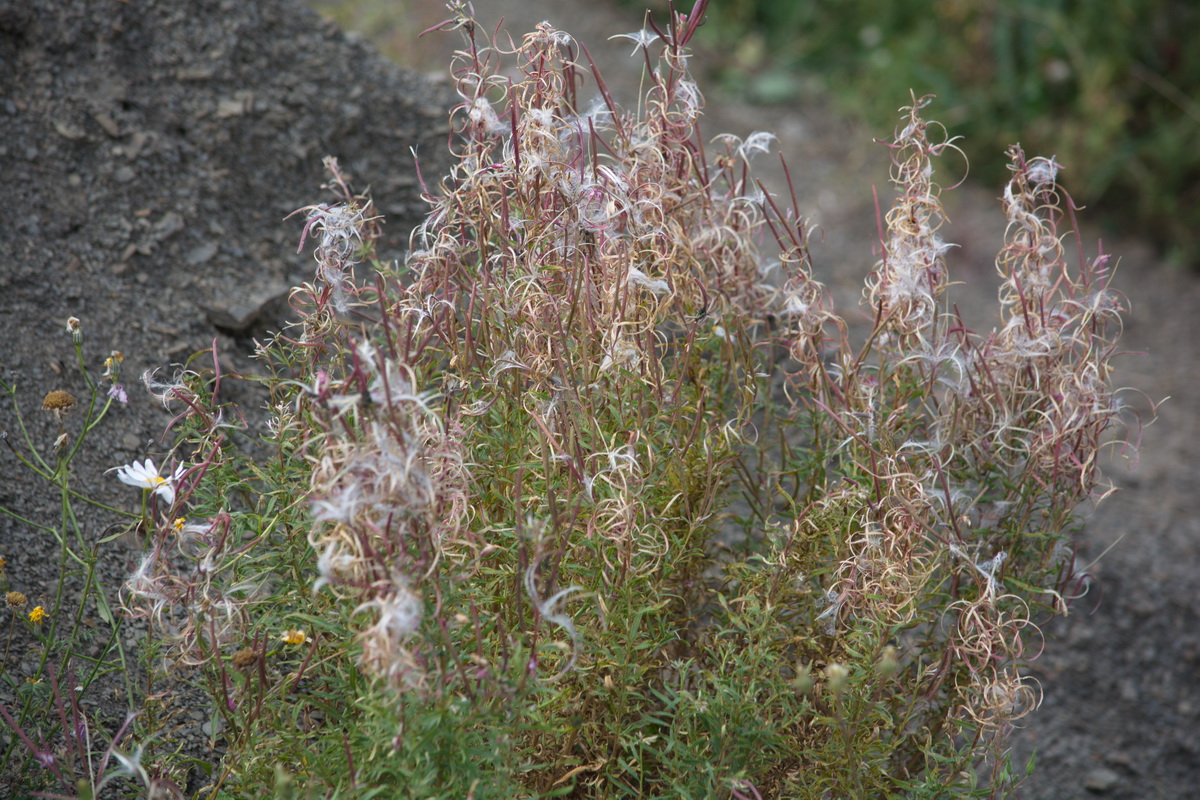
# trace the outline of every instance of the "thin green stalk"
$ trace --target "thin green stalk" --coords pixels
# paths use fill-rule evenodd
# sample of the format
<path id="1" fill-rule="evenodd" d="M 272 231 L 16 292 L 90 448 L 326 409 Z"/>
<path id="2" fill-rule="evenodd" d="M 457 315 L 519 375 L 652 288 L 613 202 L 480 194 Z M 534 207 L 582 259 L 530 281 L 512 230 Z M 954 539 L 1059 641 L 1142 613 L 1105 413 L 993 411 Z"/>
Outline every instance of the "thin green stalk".
<path id="1" fill-rule="evenodd" d="M 125 517 L 133 517 L 138 516 L 132 513 L 95 500 L 73 489 L 68 489 L 69 493 L 73 499 L 82 501 L 93 507 Z M 43 470 L 26 458 L 11 445 L 6 436 L 0 434 L 0 438 L 9 445 L 10 451 L 22 464 L 35 474 L 49 482 L 54 482 L 54 472 L 48 469 Z M 0 511 L 29 524 L 47 530 L 53 530 L 49 527 L 39 525 L 16 515 L 0 505 Z"/>
<path id="2" fill-rule="evenodd" d="M 24 458 L 9 441 L 6 433 L 2 438 L 12 451 L 21 461 L 43 477 L 48 479 L 52 472 L 50 467 L 41 456 L 34 445 L 25 423 L 25 416 L 22 412 L 16 394 L 16 386 L 0 382 L 10 394 L 14 407 L 14 411 L 22 437 L 28 449 L 41 466 L 41 470 L 37 469 Z"/>
<path id="3" fill-rule="evenodd" d="M 0 664 L 0 675 L 5 674 L 7 667 L 7 659 L 10 652 L 17 613 L 16 609 L 11 609 L 9 632 L 3 661 Z"/>
<path id="4" fill-rule="evenodd" d="M 63 675 L 68 674 L 69 665 L 74 653 L 74 647 L 90 590 L 93 586 L 95 573 L 94 566 L 94 558 L 87 560 L 87 571 L 81 597 L 77 607 L 70 634 L 67 639 L 66 650 L 61 662 L 60 671 Z"/>
<path id="5" fill-rule="evenodd" d="M 50 526 L 42 525 L 26 518 L 14 512 L 7 508 L 0 506 L 0 514 L 3 514 L 17 521 L 36 529 L 52 533 L 57 533 L 56 529 Z"/>
<path id="6" fill-rule="evenodd" d="M 110 636 L 102 652 L 106 654 L 115 651 L 120 659 L 122 677 L 126 685 L 126 697 L 129 708 L 133 710 L 133 695 L 130 674 L 123 651 L 118 642 L 120 628 L 123 623 L 123 617 L 115 617 L 113 623 Z M 95 680 L 103 663 L 103 659 L 97 659 L 91 672 L 82 684 L 85 689 Z M 117 643 L 115 649 L 113 643 Z"/>
<path id="7" fill-rule="evenodd" d="M 51 647 L 56 635 L 59 623 L 65 590 L 68 554 L 74 555 L 67 545 L 65 535 L 60 534 L 60 547 L 59 578 L 55 596 L 54 609 L 49 631 L 45 640 L 38 666 L 33 676 L 34 680 L 40 680 L 50 653 Z"/>

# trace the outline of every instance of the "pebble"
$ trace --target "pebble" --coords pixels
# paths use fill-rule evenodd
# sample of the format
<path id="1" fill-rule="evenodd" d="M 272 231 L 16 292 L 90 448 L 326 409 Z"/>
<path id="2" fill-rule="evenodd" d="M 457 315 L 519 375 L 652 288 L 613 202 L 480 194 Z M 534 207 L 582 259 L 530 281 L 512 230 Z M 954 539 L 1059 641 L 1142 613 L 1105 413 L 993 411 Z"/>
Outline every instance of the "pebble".
<path id="1" fill-rule="evenodd" d="M 163 216 L 154 226 L 152 236 L 155 241 L 161 241 L 170 237 L 184 229 L 185 225 L 185 221 L 181 215 L 174 211 L 168 211 Z"/>
<path id="2" fill-rule="evenodd" d="M 218 245 L 214 242 L 206 242 L 190 250 L 184 257 L 184 262 L 189 266 L 198 266 L 207 262 L 217 253 Z"/>
<path id="3" fill-rule="evenodd" d="M 289 291 L 288 287 L 280 286 L 266 289 L 256 293 L 240 297 L 229 297 L 217 298 L 214 303 L 203 307 L 208 320 L 213 326 L 235 334 L 246 333 L 260 317 L 271 307 L 284 301 Z"/>
<path id="4" fill-rule="evenodd" d="M 120 128 L 110 115 L 104 112 L 95 112 L 93 117 L 103 130 L 112 138 L 118 138 L 120 135 Z"/>
<path id="5" fill-rule="evenodd" d="M 1084 786 L 1088 791 L 1096 793 L 1105 793 L 1112 789 L 1120 780 L 1120 776 L 1114 771 L 1104 767 L 1099 767 L 1088 772 L 1084 781 Z"/>

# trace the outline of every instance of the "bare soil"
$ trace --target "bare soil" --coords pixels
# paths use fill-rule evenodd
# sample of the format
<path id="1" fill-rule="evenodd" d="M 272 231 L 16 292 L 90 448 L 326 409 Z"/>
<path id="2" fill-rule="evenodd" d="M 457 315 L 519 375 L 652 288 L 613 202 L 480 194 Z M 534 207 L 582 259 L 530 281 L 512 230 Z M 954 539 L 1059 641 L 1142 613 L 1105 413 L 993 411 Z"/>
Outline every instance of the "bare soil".
<path id="1" fill-rule="evenodd" d="M 89 0 L 0 1 L 0 172 L 9 191 L 6 222 L 0 226 L 0 366 L 26 415 L 33 441 L 47 449 L 59 430 L 39 406 L 53 388 L 85 396 L 64 324 L 69 315 L 83 320 L 85 360 L 95 372 L 112 349 L 123 350 L 130 404 L 111 413 L 73 466 L 74 487 L 102 501 L 130 508 L 137 496 L 105 470 L 166 451 L 160 437 L 169 417 L 137 384 L 142 371 L 181 362 L 214 344 L 225 370 L 251 370 L 252 339 L 282 325 L 287 287 L 309 278 L 309 257 L 295 253 L 300 223 L 284 216 L 321 198 L 321 157 L 335 154 L 360 187 L 368 184 L 388 220 L 384 253 L 399 256 L 420 213 L 410 147 L 418 147 L 426 176 L 439 175 L 445 166 L 446 83 L 395 67 L 365 43 L 285 0 L 145 0 L 99 3 Z M 1168 401 L 1141 438 L 1138 469 L 1131 471 L 1129 454 L 1113 453 L 1106 472 L 1120 491 L 1093 512 L 1079 538 L 1079 557 L 1099 578 L 1092 594 L 1046 626 L 1045 650 L 1030 668 L 1044 690 L 1044 703 L 1013 737 L 1018 760 L 1037 752 L 1037 772 L 1020 790 L 1026 799 L 1200 797 L 1200 624 L 1195 597 L 1200 554 L 1200 507 L 1196 487 L 1199 279 L 1164 267 L 1147 242 L 1085 227 L 1085 247 L 1092 253 L 1098 238 L 1121 259 L 1115 282 L 1130 304 L 1116 383 Z M 813 95 L 786 107 L 754 108 L 710 90 L 696 67 L 710 100 L 708 133 L 774 131 L 793 170 L 806 212 L 821 227 L 814 256 L 822 276 L 850 309 L 875 255 L 873 183 L 886 204 L 887 154 L 866 132 L 832 116 L 826 99 Z M 484 23 L 506 16 L 515 36 L 546 18 L 588 45 L 620 98 L 632 99 L 639 77 L 628 43 L 606 38 L 641 28 L 640 15 L 579 0 L 502 0 L 476 3 Z M 991 327 L 996 283 L 991 262 L 1004 226 L 995 188 L 968 184 L 945 197 L 953 224 L 955 296 L 976 329 Z M 0 515 L 0 548 L 12 586 L 40 602 L 55 598 L 59 547 L 53 536 Z M 58 499 L 0 447 L 0 505 L 44 525 L 58 525 Z M 138 556 L 119 541 L 101 548 L 100 579 L 115 592 Z M 190 748 L 204 758 L 203 714 L 183 695 L 171 711 Z M 97 720 L 120 721 L 127 707 L 120 680 L 105 682 L 89 708 Z M 7 666 L 11 675 L 30 675 L 35 665 L 29 639 L 18 636 Z M 445 13 L 437 2 L 411 12 L 401 46 Z M 443 75 L 454 37 L 411 45 L 439 61 L 420 68 Z M 96 540 L 115 519 L 80 506 L 84 535 Z M 18 436 L 13 401 L 0 396 L 0 428 Z M 128 625 L 122 643 L 133 652 L 141 633 Z M 1125 401 L 1147 413 L 1146 398 L 1131 391 Z M 945 184 L 954 183 L 962 166 L 948 163 Z M 11 705 L 12 693 L 0 684 L 0 702 Z M 78 434 L 79 415 L 66 428 Z"/>

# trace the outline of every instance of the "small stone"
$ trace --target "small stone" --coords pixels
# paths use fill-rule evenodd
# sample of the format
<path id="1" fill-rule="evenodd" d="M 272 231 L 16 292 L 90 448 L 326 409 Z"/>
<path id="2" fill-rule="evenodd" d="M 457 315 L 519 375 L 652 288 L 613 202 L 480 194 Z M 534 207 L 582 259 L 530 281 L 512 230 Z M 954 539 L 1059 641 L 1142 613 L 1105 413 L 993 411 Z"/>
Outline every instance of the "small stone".
<path id="1" fill-rule="evenodd" d="M 195 67 L 189 67 L 176 70 L 176 78 L 181 81 L 204 81 L 212 79 L 215 74 L 214 68 L 207 66 L 199 66 Z"/>
<path id="2" fill-rule="evenodd" d="M 1105 755 L 1104 761 L 1111 766 L 1121 767 L 1135 774 L 1139 773 L 1136 767 L 1136 759 L 1131 755 L 1124 751 L 1113 751 Z"/>
<path id="3" fill-rule="evenodd" d="M 69 140 L 76 140 L 85 136 L 84 131 L 77 126 L 64 120 L 54 120 L 52 123 L 55 129 L 60 135 Z"/>
<path id="4" fill-rule="evenodd" d="M 1112 770 L 1103 767 L 1099 767 L 1088 772 L 1085 778 L 1084 785 L 1087 790 L 1096 793 L 1105 793 L 1112 789 L 1120 780 L 1120 776 Z"/>
<path id="5" fill-rule="evenodd" d="M 229 98 L 223 98 L 218 101 L 216 115 L 219 119 L 223 119 L 240 116 L 248 112 L 252 104 L 252 100 L 244 96 L 236 96 Z"/>
<path id="6" fill-rule="evenodd" d="M 217 303 L 203 307 L 208 321 L 215 327 L 234 334 L 245 334 L 261 316 L 286 298 L 290 290 L 284 286 L 265 290 L 248 296 L 238 297 L 219 298 Z"/>
<path id="7" fill-rule="evenodd" d="M 206 242 L 190 250 L 184 257 L 184 261 L 187 266 L 199 266 L 206 263 L 217 253 L 218 245 L 214 242 Z"/>
<path id="8" fill-rule="evenodd" d="M 97 112 L 92 116 L 108 136 L 117 139 L 120 135 L 120 130 L 118 125 L 110 115 L 104 112 Z"/>
<path id="9" fill-rule="evenodd" d="M 170 237 L 184 229 L 185 225 L 185 221 L 181 215 L 173 211 L 168 211 L 163 216 L 154 226 L 152 236 L 155 241 L 161 241 Z"/>
<path id="10" fill-rule="evenodd" d="M 140 131 L 134 133 L 131 138 L 126 154 L 129 160 L 135 160 L 140 154 L 148 141 L 148 136 Z"/>

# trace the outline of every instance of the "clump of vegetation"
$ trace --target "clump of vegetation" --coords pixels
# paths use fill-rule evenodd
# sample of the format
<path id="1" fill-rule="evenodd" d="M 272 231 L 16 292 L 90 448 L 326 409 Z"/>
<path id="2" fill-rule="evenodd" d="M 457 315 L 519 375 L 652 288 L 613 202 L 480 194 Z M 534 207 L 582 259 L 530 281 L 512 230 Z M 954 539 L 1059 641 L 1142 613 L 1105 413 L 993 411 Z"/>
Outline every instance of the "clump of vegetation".
<path id="1" fill-rule="evenodd" d="M 123 614 L 146 625 L 144 714 L 114 733 L 99 768 L 77 744 L 78 704 L 55 683 L 56 714 L 4 713 L 16 736 L 4 758 L 23 765 L 30 784 L 91 797 L 104 785 L 182 797 L 190 763 L 171 749 L 162 688 L 182 682 L 203 687 L 216 759 L 197 796 L 364 796 L 402 786 L 407 797 L 770 797 L 1003 795 L 1017 780 L 1005 757 L 1007 733 L 1039 700 L 1022 668 L 1038 649 L 1038 619 L 1065 611 L 1087 586 L 1069 540 L 1080 506 L 1098 500 L 1097 450 L 1122 409 L 1108 381 L 1122 304 L 1108 284 L 1107 254 L 1067 264 L 1056 162 L 1013 150 L 1004 199 L 1002 329 L 981 337 L 950 311 L 936 160 L 955 145 L 914 98 L 891 141 L 896 199 L 885 220 L 885 253 L 865 285 L 875 324 L 860 343 L 811 271 L 804 220 L 752 177 L 751 162 L 770 148 L 769 135 L 703 137 L 687 48 L 705 11 L 694 12 L 628 35 L 646 62 L 646 94 L 623 107 L 592 70 L 596 98 L 581 97 L 583 47 L 545 22 L 509 51 L 488 41 L 461 4 L 445 25 L 465 35 L 454 72 L 462 101 L 453 113 L 455 167 L 435 193 L 404 264 L 378 263 L 372 245 L 380 218 L 330 159 L 332 200 L 301 210 L 317 261 L 315 279 L 291 294 L 296 323 L 259 347 L 271 409 L 266 458 L 255 461 L 229 444 L 240 417 L 218 400 L 220 362 L 195 360 L 168 382 L 146 377 L 161 402 L 178 410 L 173 471 L 135 462 L 118 476 L 143 490 L 141 562 L 121 591 Z"/>
<path id="2" fill-rule="evenodd" d="M 942 119 L 961 135 L 979 180 L 999 182 L 1004 164 L 996 157 L 1010 142 L 1021 141 L 1028 149 L 1055 153 L 1068 168 L 1077 201 L 1094 206 L 1097 217 L 1122 231 L 1153 237 L 1173 260 L 1194 266 L 1200 242 L 1200 158 L 1194 145 L 1200 130 L 1200 57 L 1185 33 L 1200 25 L 1200 8 L 1171 0 L 1143 0 L 1120 4 L 1007 0 L 992 3 L 926 2 L 791 2 L 787 0 L 716 0 L 710 12 L 716 22 L 705 31 L 737 55 L 724 67 L 726 78 L 739 89 L 767 101 L 791 101 L 801 81 L 821 81 L 842 106 L 877 127 L 891 117 L 897 97 L 911 88 L 939 96 Z"/>

